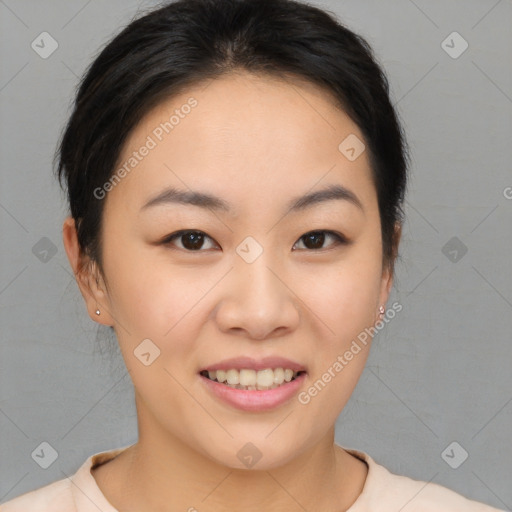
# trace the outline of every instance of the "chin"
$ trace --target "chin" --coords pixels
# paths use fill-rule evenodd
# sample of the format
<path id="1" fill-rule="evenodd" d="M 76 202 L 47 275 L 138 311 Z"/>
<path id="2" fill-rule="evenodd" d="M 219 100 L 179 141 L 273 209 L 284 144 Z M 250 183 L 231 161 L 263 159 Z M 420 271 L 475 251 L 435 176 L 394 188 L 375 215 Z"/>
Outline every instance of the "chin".
<path id="1" fill-rule="evenodd" d="M 214 450 L 209 449 L 212 447 L 205 447 L 206 455 L 218 464 L 233 469 L 237 469 L 251 471 L 263 471 L 275 469 L 285 465 L 297 457 L 302 450 L 298 440 L 290 436 L 286 436 L 289 442 L 285 443 L 283 439 L 275 432 L 269 435 L 272 429 L 254 436 L 246 435 L 227 440 L 223 442 L 218 441 Z"/>

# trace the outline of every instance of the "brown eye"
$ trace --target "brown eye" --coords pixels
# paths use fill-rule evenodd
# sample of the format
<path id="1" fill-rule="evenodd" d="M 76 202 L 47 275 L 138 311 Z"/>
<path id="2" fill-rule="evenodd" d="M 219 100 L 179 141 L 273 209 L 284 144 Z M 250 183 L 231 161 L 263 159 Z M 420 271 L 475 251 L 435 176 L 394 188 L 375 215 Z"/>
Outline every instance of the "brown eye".
<path id="1" fill-rule="evenodd" d="M 181 239 L 181 248 L 178 244 L 178 248 L 183 249 L 190 252 L 200 252 L 203 247 L 206 239 L 212 240 L 209 236 L 204 233 L 200 231 L 182 230 L 171 235 L 165 238 L 162 243 L 167 245 L 172 244 L 174 240 Z"/>
<path id="2" fill-rule="evenodd" d="M 347 240 L 341 235 L 337 233 L 326 230 L 321 231 L 313 231 L 306 234 L 301 237 L 298 241 L 303 241 L 304 246 L 308 249 L 313 250 L 317 250 L 322 249 L 326 239 L 330 237 L 335 240 L 334 246 L 347 243 Z"/>

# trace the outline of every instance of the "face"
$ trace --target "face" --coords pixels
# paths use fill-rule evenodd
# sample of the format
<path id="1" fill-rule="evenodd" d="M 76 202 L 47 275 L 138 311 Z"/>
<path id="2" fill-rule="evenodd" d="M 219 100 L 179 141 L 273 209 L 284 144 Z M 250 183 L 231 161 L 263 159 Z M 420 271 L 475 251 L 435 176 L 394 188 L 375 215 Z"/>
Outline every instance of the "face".
<path id="1" fill-rule="evenodd" d="M 85 295 L 92 319 L 114 326 L 124 359 L 134 384 L 139 421 L 139 436 L 171 439 L 207 458 L 229 467 L 245 468 L 237 454 L 250 441 L 263 456 L 258 468 L 272 468 L 293 459 L 326 437 L 352 393 L 365 365 L 371 339 L 361 334 L 378 320 L 378 306 L 386 303 L 392 278 L 382 266 L 382 247 L 377 199 L 366 152 L 350 161 L 338 147 L 349 134 L 363 140 L 360 130 L 344 113 L 334 108 L 326 94 L 313 86 L 239 74 L 224 77 L 173 98 L 150 112 L 133 131 L 120 156 L 118 168 L 130 169 L 106 194 L 102 237 L 105 286 Z M 267 393 L 266 400 L 239 398 L 244 391 L 228 389 L 228 400 L 217 394 L 227 390 L 226 384 L 216 384 L 199 375 L 204 368 L 249 369 L 256 363 L 275 356 L 290 361 L 264 361 L 262 368 L 301 367 L 306 373 L 296 380 L 269 391 L 250 391 L 245 394 Z M 177 201 L 175 193 L 144 206 L 170 187 L 179 192 L 206 194 L 218 199 L 190 204 Z M 319 195 L 301 202 L 297 199 L 329 188 L 336 193 Z M 221 364 L 224 360 L 241 357 L 250 360 Z M 98 305 L 101 318 L 93 313 Z"/>

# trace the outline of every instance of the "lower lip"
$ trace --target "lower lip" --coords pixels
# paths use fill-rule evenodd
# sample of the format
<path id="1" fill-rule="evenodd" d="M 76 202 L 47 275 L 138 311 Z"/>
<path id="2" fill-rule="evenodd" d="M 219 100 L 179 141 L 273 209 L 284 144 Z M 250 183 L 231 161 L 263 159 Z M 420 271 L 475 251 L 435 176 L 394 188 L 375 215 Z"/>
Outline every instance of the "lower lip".
<path id="1" fill-rule="evenodd" d="M 246 390 L 236 389 L 203 376 L 199 375 L 207 387 L 214 395 L 230 405 L 244 411 L 253 412 L 264 411 L 272 409 L 284 404 L 294 396 L 302 385 L 306 376 L 306 372 L 297 377 L 292 381 L 285 383 L 273 389 L 267 390 Z"/>

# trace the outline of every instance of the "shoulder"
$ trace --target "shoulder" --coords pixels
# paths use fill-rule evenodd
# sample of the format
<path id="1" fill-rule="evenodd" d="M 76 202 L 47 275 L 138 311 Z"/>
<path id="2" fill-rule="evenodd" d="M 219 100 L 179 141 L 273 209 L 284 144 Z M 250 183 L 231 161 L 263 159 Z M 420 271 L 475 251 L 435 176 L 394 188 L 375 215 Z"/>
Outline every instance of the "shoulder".
<path id="1" fill-rule="evenodd" d="M 364 461 L 368 464 L 368 475 L 362 493 L 350 509 L 349 512 L 400 510 L 404 512 L 450 512 L 456 510 L 460 512 L 496 512 L 500 510 L 480 502 L 469 499 L 448 488 L 435 483 L 416 480 L 405 476 L 392 473 L 374 460 L 366 453 L 358 450 L 343 448 L 348 452 Z"/>
<path id="2" fill-rule="evenodd" d="M 100 510 L 104 512 L 116 512 L 102 493 L 91 473 L 91 469 L 112 459 L 128 447 L 128 445 L 117 449 L 96 453 L 88 457 L 79 468 L 73 476 L 57 481 L 21 495 L 4 503 L 0 504 L 0 512 L 96 512 Z"/>
<path id="3" fill-rule="evenodd" d="M 63 479 L 47 485 L 21 495 L 7 502 L 0 505 L 0 512 L 6 512 L 70 512 L 75 510 L 69 479 Z"/>

